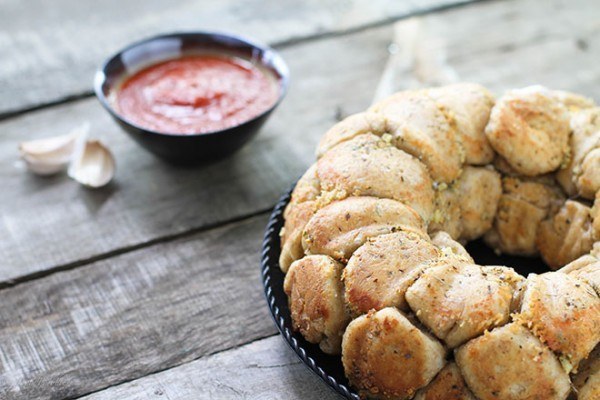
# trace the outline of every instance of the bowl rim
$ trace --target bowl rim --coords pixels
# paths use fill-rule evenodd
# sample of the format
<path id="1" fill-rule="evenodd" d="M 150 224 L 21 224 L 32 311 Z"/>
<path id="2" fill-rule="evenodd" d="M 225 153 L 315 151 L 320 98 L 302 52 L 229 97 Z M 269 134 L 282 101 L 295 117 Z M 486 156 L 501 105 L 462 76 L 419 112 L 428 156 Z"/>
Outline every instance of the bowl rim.
<path id="1" fill-rule="evenodd" d="M 217 135 L 230 134 L 237 129 L 253 123 L 269 114 L 278 107 L 285 97 L 288 91 L 290 78 L 289 67 L 281 55 L 273 48 L 242 35 L 216 30 L 208 31 L 182 31 L 158 34 L 132 42 L 105 59 L 95 71 L 93 84 L 95 96 L 111 116 L 120 122 L 144 133 L 167 137 L 184 137 L 188 138 L 205 137 L 213 137 Z M 157 40 L 177 37 L 204 37 L 214 39 L 220 37 L 234 40 L 265 53 L 271 53 L 277 66 L 272 68 L 281 76 L 278 80 L 279 95 L 276 101 L 268 108 L 254 117 L 236 125 L 219 130 L 200 133 L 178 133 L 162 132 L 141 126 L 117 112 L 110 103 L 102 88 L 107 77 L 105 72 L 108 66 L 124 53 L 138 47 Z M 218 39 L 213 41 L 218 44 Z"/>

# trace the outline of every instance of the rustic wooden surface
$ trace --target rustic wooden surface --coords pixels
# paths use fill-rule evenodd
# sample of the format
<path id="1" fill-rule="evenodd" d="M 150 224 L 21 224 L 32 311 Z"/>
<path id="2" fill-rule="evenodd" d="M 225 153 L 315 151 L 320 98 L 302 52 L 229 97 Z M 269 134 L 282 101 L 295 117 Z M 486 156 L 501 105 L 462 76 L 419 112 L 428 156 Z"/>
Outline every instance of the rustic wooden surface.
<path id="1" fill-rule="evenodd" d="M 287 98 L 256 139 L 234 157 L 202 169 L 185 169 L 172 167 L 158 161 L 121 132 L 94 98 L 30 113 L 0 123 L 0 131 L 5 136 L 0 145 L 0 153 L 7 156 L 0 161 L 2 178 L 13 189 L 2 199 L 4 220 L 0 230 L 0 252 L 8 255 L 0 266 L 0 282 L 50 270 L 69 268 L 92 258 L 148 244 L 165 237 L 203 228 L 268 210 L 294 178 L 300 174 L 312 157 L 317 136 L 335 121 L 336 111 L 339 107 L 346 112 L 356 111 L 367 106 L 386 59 L 391 28 L 387 26 L 358 33 L 301 44 L 283 50 L 282 54 L 289 61 L 292 77 L 297 84 L 291 87 Z M 102 138 L 114 151 L 118 163 L 115 181 L 106 190 L 90 191 L 80 188 L 64 175 L 47 179 L 24 174 L 15 163 L 17 156 L 15 148 L 24 135 L 36 137 L 68 131 L 85 121 L 90 121 L 91 135 Z M 51 236 L 40 231 L 40 225 L 51 232 Z M 361 49 L 361 57 L 356 57 L 356 49 Z M 319 100 L 319 107 L 314 107 L 315 99 Z"/>
<path id="2" fill-rule="evenodd" d="M 270 337 L 249 344 L 167 370 L 84 397 L 87 400 L 112 400 L 116 399 L 147 400 L 177 399 L 186 400 L 232 398 L 272 400 L 286 399 L 293 400 L 317 399 L 322 400 L 336 400 L 340 397 L 318 381 L 279 337 Z"/>
<path id="3" fill-rule="evenodd" d="M 0 55 L 0 115 L 13 113 L 66 99 L 74 99 L 90 94 L 93 72 L 106 57 L 134 40 L 164 32 L 198 30 L 224 30 L 246 35 L 278 46 L 377 25 L 406 16 L 470 2 L 470 0 L 429 0 L 407 1 L 367 0 L 348 1 L 344 0 L 241 0 L 198 1 L 180 0 L 166 2 L 159 0 L 104 0 L 96 5 L 74 0 L 29 0 L 25 3 L 19 0 L 0 0 Z"/>
<path id="4" fill-rule="evenodd" d="M 91 12 L 88 5 L 71 0 L 43 1 L 0 0 L 0 179 L 3 184 L 0 211 L 0 399 L 53 399 L 85 397 L 92 399 L 302 398 L 331 399 L 336 396 L 300 363 L 277 335 L 262 295 L 258 264 L 259 243 L 269 210 L 279 196 L 313 160 L 313 149 L 320 135 L 335 119 L 366 107 L 374 97 L 403 88 L 462 80 L 480 82 L 498 93 L 508 88 L 537 83 L 580 92 L 600 100 L 600 71 L 596 65 L 600 55 L 600 16 L 595 0 L 538 2 L 534 0 L 473 2 L 440 0 L 406 2 L 368 1 L 270 1 L 168 2 L 148 1 L 106 1 Z M 103 57 L 132 40 L 171 29 L 188 30 L 196 28 L 234 30 L 277 45 L 292 70 L 292 86 L 287 98 L 256 139 L 235 156 L 203 169 L 172 168 L 147 154 L 122 133 L 90 95 L 91 74 Z M 84 190 L 63 176 L 44 179 L 29 175 L 18 161 L 16 146 L 20 140 L 62 133 L 89 121 L 92 135 L 105 141 L 115 153 L 119 170 L 113 185 L 97 191 Z M 389 58 L 388 47 L 393 40 L 395 56 Z"/>
<path id="5" fill-rule="evenodd" d="M 260 233 L 266 223 L 266 216 L 259 216 L 173 241 L 135 251 L 0 291 L 0 300 L 3 310 L 0 320 L 0 339 L 4 372 L 0 381 L 0 393 L 36 398 L 43 398 L 49 394 L 46 382 L 52 382 L 52 397 L 74 397 L 245 343 L 276 333 L 268 313 L 258 276 Z"/>

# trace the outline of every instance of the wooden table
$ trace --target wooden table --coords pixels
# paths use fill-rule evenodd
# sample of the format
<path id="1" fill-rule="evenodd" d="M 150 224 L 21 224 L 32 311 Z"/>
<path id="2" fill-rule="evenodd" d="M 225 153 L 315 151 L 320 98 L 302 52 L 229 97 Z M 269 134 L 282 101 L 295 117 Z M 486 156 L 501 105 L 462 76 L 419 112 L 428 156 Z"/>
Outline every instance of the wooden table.
<path id="1" fill-rule="evenodd" d="M 478 1 L 452 0 L 398 1 L 347 0 L 151 1 L 0 0 L 0 183 L 0 399 L 68 398 L 107 399 L 198 399 L 202 398 L 331 399 L 337 397 L 304 367 L 278 336 L 266 306 L 259 277 L 259 248 L 268 213 L 278 198 L 313 160 L 313 151 L 320 135 L 339 118 L 367 107 L 374 97 L 383 74 L 401 88 L 458 80 L 480 82 L 500 94 L 504 89 L 536 83 L 576 91 L 600 99 L 600 15 L 597 1 Z M 293 83 L 287 98 L 257 138 L 235 156 L 203 169 L 179 169 L 158 161 L 122 133 L 91 94 L 91 76 L 102 59 L 133 40 L 161 32 L 195 29 L 219 29 L 243 33 L 276 46 L 290 65 Z M 119 171 L 113 184 L 100 190 L 85 190 L 63 175 L 42 179 L 27 173 L 18 161 L 17 143 L 27 139 L 65 133 L 87 121 L 91 124 L 91 135 L 105 141 L 115 153 Z M 388 46 L 395 39 L 396 62 L 390 71 Z"/>

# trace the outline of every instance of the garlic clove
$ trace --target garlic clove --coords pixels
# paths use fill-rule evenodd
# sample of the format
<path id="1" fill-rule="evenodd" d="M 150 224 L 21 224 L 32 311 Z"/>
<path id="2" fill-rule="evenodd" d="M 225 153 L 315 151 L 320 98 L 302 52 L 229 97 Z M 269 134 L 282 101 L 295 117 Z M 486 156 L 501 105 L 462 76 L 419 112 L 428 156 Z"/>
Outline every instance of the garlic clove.
<path id="1" fill-rule="evenodd" d="M 40 160 L 34 157 L 30 157 L 22 154 L 22 158 L 25 162 L 27 166 L 27 169 L 37 175 L 47 176 L 55 174 L 64 170 L 68 162 L 60 162 Z"/>
<path id="2" fill-rule="evenodd" d="M 68 174 L 71 178 L 88 187 L 97 188 L 105 185 L 109 183 L 113 177 L 116 169 L 115 161 L 113 156 L 109 149 L 97 140 L 80 142 L 76 148 L 70 165 L 68 170 Z"/>
<path id="3" fill-rule="evenodd" d="M 65 135 L 23 142 L 19 146 L 21 157 L 26 163 L 29 170 L 34 173 L 40 175 L 50 175 L 64 170 L 67 165 L 70 161 L 78 141 L 85 140 L 89 126 L 86 125 Z"/>

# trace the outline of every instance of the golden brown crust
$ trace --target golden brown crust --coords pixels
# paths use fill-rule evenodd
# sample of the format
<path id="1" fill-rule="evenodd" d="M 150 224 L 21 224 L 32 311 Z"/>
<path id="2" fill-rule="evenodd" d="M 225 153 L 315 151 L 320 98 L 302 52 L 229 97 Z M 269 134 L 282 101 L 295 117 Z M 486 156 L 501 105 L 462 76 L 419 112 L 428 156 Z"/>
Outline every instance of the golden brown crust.
<path id="1" fill-rule="evenodd" d="M 599 140 L 598 141 L 598 147 L 589 152 L 583 160 L 580 167 L 581 171 L 576 183 L 579 188 L 579 193 L 583 198 L 594 199 L 595 193 L 600 190 L 600 130 L 598 133 Z"/>
<path id="2" fill-rule="evenodd" d="M 459 257 L 461 257 L 470 262 L 474 263 L 473 259 L 463 246 L 462 244 L 456 241 L 446 232 L 442 231 L 439 231 L 431 235 L 431 242 L 441 250 L 445 254 L 453 254 Z"/>
<path id="3" fill-rule="evenodd" d="M 414 90 L 397 93 L 373 105 L 368 111 L 381 115 L 386 121 L 389 132 L 396 147 L 416 157 L 425 164 L 434 181 L 449 183 L 455 180 L 460 174 L 464 158 L 464 151 L 460 143 L 456 127 L 450 124 L 443 110 L 428 94 L 427 90 Z"/>
<path id="4" fill-rule="evenodd" d="M 576 201 L 567 200 L 555 216 L 542 222 L 539 227 L 538 234 L 536 240 L 536 245 L 543 259 L 550 268 L 555 269 L 559 268 L 574 260 L 584 254 L 588 253 L 592 249 L 593 243 L 593 230 L 590 212 L 590 208 Z"/>
<path id="5" fill-rule="evenodd" d="M 528 202 L 538 208 L 551 210 L 556 209 L 560 206 L 565 199 L 560 190 L 551 179 L 543 179 L 543 177 L 539 177 L 535 179 L 507 177 L 502 180 L 503 186 L 503 192 L 513 196 L 521 200 Z"/>
<path id="6" fill-rule="evenodd" d="M 578 395 L 578 400 L 595 400 L 600 399 L 600 346 L 597 346 L 587 359 L 582 363 L 577 374 L 573 378 L 573 383 Z"/>
<path id="7" fill-rule="evenodd" d="M 431 180 L 424 165 L 413 157 L 380 138 L 370 134 L 365 134 L 340 144 L 334 150 L 327 153 L 318 161 L 317 172 L 320 179 L 322 190 L 329 192 L 334 192 L 336 197 L 357 196 L 372 196 L 397 200 L 410 206 L 426 221 L 430 220 L 433 210 L 434 193 Z"/>
<path id="8" fill-rule="evenodd" d="M 417 400 L 477 400 L 468 388 L 456 363 L 450 361 L 428 386 L 420 390 L 416 395 L 414 399 Z"/>
<path id="9" fill-rule="evenodd" d="M 600 295 L 600 259 L 598 261 L 592 264 L 588 265 L 570 273 L 570 275 L 585 282 L 591 286 L 596 292 L 599 297 Z"/>
<path id="10" fill-rule="evenodd" d="M 353 139 L 357 136 L 369 133 L 377 136 L 381 136 L 386 132 L 387 128 L 385 118 L 378 114 L 366 112 L 362 112 L 350 116 L 337 123 L 325 133 L 321 139 L 317 148 L 317 158 L 321 157 L 328 151 L 340 143 Z"/>
<path id="11" fill-rule="evenodd" d="M 407 91 L 390 97 L 376 104 L 368 111 L 352 115 L 337 123 L 322 137 L 317 150 L 318 158 L 340 143 L 368 133 L 380 136 L 386 133 L 390 134 L 398 148 L 404 150 L 425 162 L 436 181 L 449 183 L 458 177 L 463 159 L 467 164 L 484 165 L 492 160 L 494 153 L 484 133 L 494 101 L 492 94 L 480 85 L 469 83 L 460 83 L 432 89 Z M 444 150 L 459 150 L 446 153 L 443 157 Z"/>
<path id="12" fill-rule="evenodd" d="M 372 309 L 377 310 L 391 306 L 406 309 L 405 293 L 407 289 L 418 277 L 424 267 L 423 263 L 436 258 L 440 256 L 440 251 L 426 239 L 413 233 L 401 231 L 379 236 L 368 241 L 356 251 L 350 259 L 343 273 L 343 278 L 345 285 L 345 298 L 350 308 L 354 314 L 363 314 Z"/>
<path id="13" fill-rule="evenodd" d="M 550 172 L 559 168 L 568 154 L 569 150 L 568 142 L 570 130 L 568 109 L 548 90 L 540 87 L 531 87 L 522 89 L 509 91 L 497 101 L 491 112 L 490 119 L 485 132 L 494 150 L 502 156 L 518 173 L 528 176 L 534 176 Z"/>
<path id="14" fill-rule="evenodd" d="M 554 186 L 537 181 L 529 180 L 525 178 L 505 177 L 502 180 L 503 192 L 499 202 L 498 210 L 495 217 L 493 229 L 485 235 L 485 240 L 488 245 L 499 252 L 520 255 L 532 256 L 538 253 L 535 241 L 540 223 L 564 201 L 564 195 Z"/>
<path id="15" fill-rule="evenodd" d="M 591 254 L 586 254 L 569 263 L 557 271 L 569 274 L 574 273 L 590 265 L 594 264 L 599 261 L 598 258 Z"/>
<path id="16" fill-rule="evenodd" d="M 591 209 L 590 213 L 592 220 L 592 237 L 595 242 L 600 242 L 600 191 L 598 191 L 595 196 L 595 200 Z"/>
<path id="17" fill-rule="evenodd" d="M 420 330 L 395 308 L 385 308 L 359 317 L 350 323 L 343 337 L 342 352 L 342 360 L 345 372 L 351 384 L 357 388 L 362 395 L 372 398 L 381 399 L 411 398 L 417 390 L 427 385 L 445 365 L 445 350 L 439 342 Z"/>
<path id="18" fill-rule="evenodd" d="M 496 171 L 491 168 L 475 167 L 466 167 L 457 183 L 457 190 L 460 196 L 460 200 L 462 231 L 460 238 L 467 241 L 475 239 L 481 236 L 491 228 L 497 208 L 500 196 L 502 192 L 500 175 Z"/>
<path id="19" fill-rule="evenodd" d="M 435 192 L 434 210 L 433 215 L 428 228 L 428 231 L 434 233 L 434 232 L 443 231 L 448 233 L 451 237 L 456 238 L 460 237 L 463 229 L 461 219 L 461 207 L 460 194 L 456 187 L 458 185 L 451 185 L 453 186 L 442 189 L 438 188 Z"/>
<path id="20" fill-rule="evenodd" d="M 492 163 L 494 168 L 504 176 L 513 177 L 522 177 L 522 175 L 517 172 L 508 162 L 508 161 L 501 156 L 496 154 Z"/>
<path id="21" fill-rule="evenodd" d="M 493 269 L 485 272 L 480 266 L 466 264 L 451 257 L 445 265 L 426 269 L 416 282 L 406 291 L 406 300 L 420 321 L 451 348 L 456 347 L 468 340 L 478 336 L 488 329 L 508 323 L 515 283 L 506 277 L 518 277 L 512 270 L 505 268 L 509 271 L 505 275 L 494 273 Z"/>
<path id="22" fill-rule="evenodd" d="M 279 260 L 280 268 L 285 272 L 287 271 L 292 262 L 302 257 L 304 253 L 302 246 L 302 233 L 305 226 L 310 218 L 319 207 L 317 200 L 321 192 L 320 183 L 317 174 L 316 164 L 313 164 L 303 175 L 296 184 L 292 192 L 290 200 L 284 211 L 284 226 L 280 232 L 281 244 L 281 251 Z"/>
<path id="23" fill-rule="evenodd" d="M 317 163 L 311 165 L 298 181 L 295 186 L 291 196 L 290 203 L 300 203 L 302 202 L 316 200 L 321 192 L 320 182 L 317 173 Z"/>
<path id="24" fill-rule="evenodd" d="M 509 196 L 502 196 L 499 203 L 498 212 L 495 219 L 493 229 L 486 233 L 485 238 L 485 243 L 499 253 L 533 256 L 538 253 L 535 243 L 539 223 L 547 216 L 547 211 L 540 209 L 525 201 Z"/>
<path id="25" fill-rule="evenodd" d="M 570 390 L 570 383 L 569 378 L 554 354 L 533 335 L 527 329 L 516 323 L 512 323 L 496 329 L 468 342 L 455 351 L 455 358 L 464 378 L 472 392 L 481 400 L 516 399 L 565 400 Z"/>
<path id="26" fill-rule="evenodd" d="M 589 254 L 582 256 L 561 268 L 559 272 L 568 274 L 589 284 L 596 292 L 600 297 L 600 259 L 593 255 Z"/>
<path id="27" fill-rule="evenodd" d="M 572 132 L 570 139 L 570 147 L 571 151 L 569 163 L 563 168 L 558 171 L 556 175 L 558 181 L 566 192 L 571 196 L 580 195 L 589 199 L 593 199 L 597 191 L 600 190 L 600 107 L 596 107 L 580 111 L 573 114 L 571 118 L 570 125 Z"/>
<path id="28" fill-rule="evenodd" d="M 285 278 L 284 285 L 284 290 L 288 298 L 294 329 L 299 331 L 309 342 L 318 343 L 323 351 L 330 354 L 339 354 L 341 350 L 341 341 L 344 330 L 349 321 L 349 316 L 346 312 L 343 300 L 343 290 L 341 282 L 342 265 L 327 256 L 307 256 L 292 264 Z"/>
<path id="29" fill-rule="evenodd" d="M 500 175 L 491 167 L 465 167 L 461 176 L 451 187 L 440 187 L 436 190 L 435 207 L 432 220 L 429 226 L 429 232 L 445 231 L 454 238 L 466 241 L 478 238 L 490 229 L 492 225 L 502 190 Z"/>
<path id="30" fill-rule="evenodd" d="M 302 235 L 304 228 L 317 209 L 317 201 L 306 201 L 301 203 L 289 203 L 284 212 L 285 224 L 280 233 L 281 241 L 281 249 L 279 261 L 279 265 L 283 272 L 287 271 L 291 263 L 301 258 L 304 254 L 304 250 L 302 246 Z"/>
<path id="31" fill-rule="evenodd" d="M 408 206 L 394 200 L 369 197 L 350 197 L 343 200 L 332 203 L 316 212 L 305 227 L 303 233 L 302 244 L 306 254 L 325 254 L 345 263 L 356 249 L 372 237 L 400 230 L 407 230 L 426 237 L 425 226 L 418 214 Z"/>
<path id="32" fill-rule="evenodd" d="M 493 95 L 481 85 L 469 83 L 460 83 L 431 89 L 427 93 L 442 109 L 451 122 L 456 128 L 460 141 L 465 153 L 465 163 L 475 165 L 484 165 L 490 163 L 494 157 L 494 153 L 484 133 L 485 127 L 488 122 L 491 110 L 495 101 Z"/>
<path id="33" fill-rule="evenodd" d="M 576 369 L 580 361 L 586 358 L 589 354 L 600 341 L 600 299 L 595 291 L 585 282 L 563 273 L 557 272 L 551 272 L 540 275 L 532 274 L 528 277 L 523 299 L 521 312 L 516 316 L 516 320 L 527 326 L 538 338 L 559 356 L 564 368 L 569 372 Z"/>
<path id="34" fill-rule="evenodd" d="M 552 90 L 552 95 L 560 101 L 567 109 L 570 113 L 574 113 L 585 109 L 594 107 L 595 105 L 594 101 L 591 99 L 571 92 L 559 90 Z"/>

